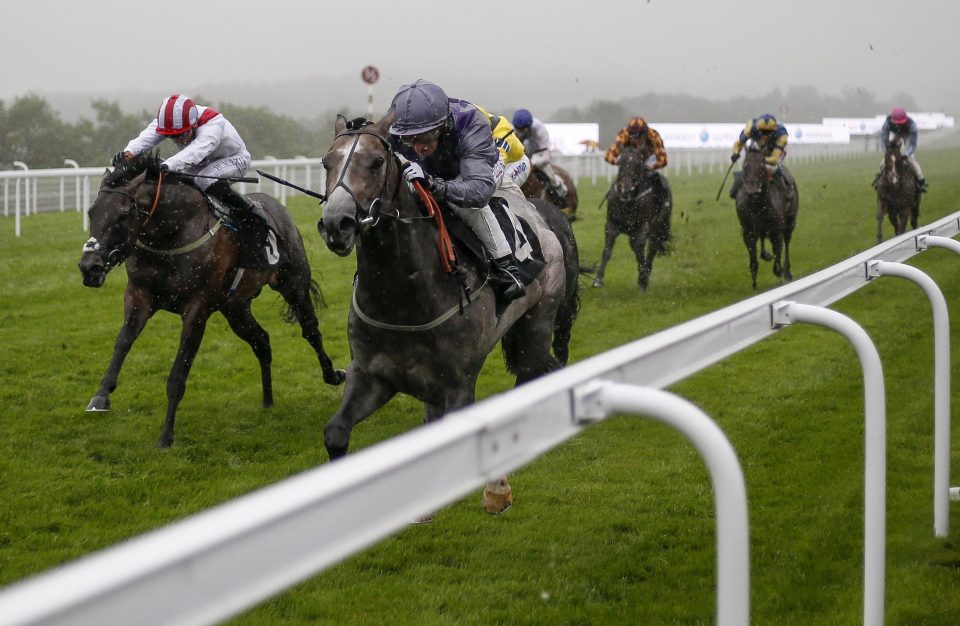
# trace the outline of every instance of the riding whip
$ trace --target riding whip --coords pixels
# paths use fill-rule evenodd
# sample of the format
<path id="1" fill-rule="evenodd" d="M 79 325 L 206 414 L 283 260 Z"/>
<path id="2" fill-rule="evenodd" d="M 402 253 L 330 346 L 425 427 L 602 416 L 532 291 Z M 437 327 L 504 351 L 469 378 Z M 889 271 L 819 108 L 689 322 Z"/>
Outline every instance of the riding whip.
<path id="1" fill-rule="evenodd" d="M 613 186 L 611 186 L 607 191 L 604 196 L 603 198 L 598 206 L 598 211 L 601 210 L 601 209 L 603 205 L 606 201 L 609 195 L 613 188 Z"/>
<path id="2" fill-rule="evenodd" d="M 724 177 L 717 195 L 716 201 L 719 201 L 720 196 L 722 192 L 726 181 L 732 169 L 735 164 L 735 161 L 731 161 L 730 165 L 727 170 Z"/>
<path id="3" fill-rule="evenodd" d="M 227 181 L 233 183 L 249 183 L 256 184 L 260 183 L 259 179 L 251 177 L 221 177 L 187 173 L 181 172 L 175 172 L 179 176 L 183 176 L 195 178 L 200 178 Z"/>
<path id="4" fill-rule="evenodd" d="M 322 203 L 326 201 L 326 196 L 317 192 L 304 188 L 258 169 L 257 173 L 268 179 L 292 188 L 312 197 L 319 199 Z"/>

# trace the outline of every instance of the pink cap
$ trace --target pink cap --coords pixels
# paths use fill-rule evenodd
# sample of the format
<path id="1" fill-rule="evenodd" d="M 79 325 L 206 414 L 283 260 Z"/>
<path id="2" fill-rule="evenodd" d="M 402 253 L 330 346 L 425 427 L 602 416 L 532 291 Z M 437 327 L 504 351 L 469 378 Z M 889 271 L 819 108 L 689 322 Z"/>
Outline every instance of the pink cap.
<path id="1" fill-rule="evenodd" d="M 891 120 L 894 124 L 898 124 L 898 125 L 907 123 L 908 119 L 907 113 L 904 108 L 897 107 L 892 110 L 891 115 Z"/>

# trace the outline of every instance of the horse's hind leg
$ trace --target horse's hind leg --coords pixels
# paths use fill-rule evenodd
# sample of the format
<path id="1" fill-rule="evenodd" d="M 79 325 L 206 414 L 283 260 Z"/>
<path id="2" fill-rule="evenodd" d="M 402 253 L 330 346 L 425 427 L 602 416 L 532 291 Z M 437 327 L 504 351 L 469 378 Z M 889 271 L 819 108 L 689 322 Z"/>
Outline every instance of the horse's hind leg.
<path id="1" fill-rule="evenodd" d="M 778 277 L 782 277 L 783 273 L 781 262 L 783 243 L 779 233 L 770 238 L 773 262 L 772 269 L 773 274 Z"/>
<path id="2" fill-rule="evenodd" d="M 319 287 L 307 276 L 298 280 L 294 279 L 281 285 L 280 289 L 281 293 L 291 309 L 301 327 L 302 335 L 315 351 L 322 369 L 324 383 L 332 385 L 338 385 L 344 382 L 346 374 L 344 370 L 335 368 L 331 359 L 325 351 L 317 317 L 315 303 L 319 301 Z"/>
<path id="3" fill-rule="evenodd" d="M 133 344 L 154 312 L 147 298 L 138 292 L 132 293 L 128 290 L 126 296 L 125 315 L 123 324 L 116 338 L 113 355 L 110 363 L 100 383 L 98 390 L 89 402 L 86 411 L 110 411 L 109 395 L 116 389 L 119 376 L 123 363 Z"/>
<path id="4" fill-rule="evenodd" d="M 765 261 L 771 261 L 775 256 L 766 250 L 766 240 L 763 236 L 760 239 L 760 258 Z"/>
<path id="5" fill-rule="evenodd" d="M 593 287 L 602 287 L 604 283 L 604 279 L 605 269 L 612 256 L 612 253 L 616 239 L 619 234 L 615 226 L 611 221 L 607 220 L 605 227 L 605 243 L 600 265 L 596 273 L 593 283 Z"/>
<path id="6" fill-rule="evenodd" d="M 757 275 L 759 267 L 759 263 L 757 257 L 757 252 L 756 247 L 757 239 L 744 230 L 743 235 L 743 239 L 747 249 L 749 258 L 749 265 L 752 281 L 752 286 L 755 290 L 757 286 Z"/>
<path id="7" fill-rule="evenodd" d="M 227 320 L 233 332 L 250 346 L 259 364 L 261 375 L 261 381 L 264 407 L 272 407 L 274 402 L 272 391 L 272 350 L 268 333 L 259 323 L 252 314 L 250 300 L 222 307 L 221 312 Z"/>

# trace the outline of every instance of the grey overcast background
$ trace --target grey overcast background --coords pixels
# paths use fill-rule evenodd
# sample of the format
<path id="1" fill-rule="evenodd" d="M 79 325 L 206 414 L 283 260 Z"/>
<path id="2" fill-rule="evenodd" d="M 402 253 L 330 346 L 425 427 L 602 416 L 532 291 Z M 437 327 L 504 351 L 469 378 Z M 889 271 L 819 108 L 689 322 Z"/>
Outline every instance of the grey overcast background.
<path id="1" fill-rule="evenodd" d="M 455 0 L 326 2 L 318 0 L 74 1 L 33 0 L 7 3 L 0 26 L 0 40 L 4 53 L 0 100 L 31 93 L 43 96 L 69 120 L 71 107 L 96 97 L 119 101 L 125 109 L 153 108 L 167 94 L 177 92 L 245 105 L 265 105 L 278 112 L 304 118 L 337 108 L 364 112 L 368 90 L 359 78 L 362 67 L 372 64 L 380 69 L 380 80 L 374 87 L 374 107 L 381 112 L 400 84 L 421 77 L 436 81 L 451 95 L 506 110 L 524 106 L 540 112 L 648 93 L 679 93 L 719 100 L 765 94 L 777 87 L 813 86 L 822 93 L 838 95 L 845 89 L 864 89 L 881 99 L 900 93 L 911 94 L 921 110 L 960 113 L 960 86 L 955 67 L 960 55 L 960 3 L 955 0 L 664 0 L 461 2 Z"/>

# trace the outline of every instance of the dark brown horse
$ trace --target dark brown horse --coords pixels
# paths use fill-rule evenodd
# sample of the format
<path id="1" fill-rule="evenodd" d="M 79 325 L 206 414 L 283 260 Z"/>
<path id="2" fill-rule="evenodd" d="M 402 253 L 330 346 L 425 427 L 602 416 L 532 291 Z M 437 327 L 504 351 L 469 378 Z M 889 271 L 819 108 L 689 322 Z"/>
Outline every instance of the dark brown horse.
<path id="1" fill-rule="evenodd" d="M 784 166 L 780 166 L 792 187 L 792 197 L 788 197 L 783 181 L 771 174 L 766 166 L 764 152 L 755 142 L 749 142 L 744 155 L 742 184 L 736 194 L 736 205 L 744 242 L 748 251 L 752 285 L 756 289 L 759 264 L 757 257 L 757 242 L 765 237 L 772 244 L 773 273 L 787 281 L 792 280 L 789 246 L 796 223 L 799 205 L 799 194 L 792 177 Z"/>
<path id="2" fill-rule="evenodd" d="M 570 226 L 555 207 L 546 203 L 536 209 L 516 193 L 510 193 L 510 205 L 529 222 L 538 236 L 547 265 L 520 298 L 498 312 L 487 266 L 463 259 L 458 276 L 449 275 L 438 252 L 438 225 L 407 185 L 400 172 L 400 160 L 389 144 L 387 130 L 393 119 L 393 111 L 372 126 L 337 118 L 335 138 L 324 159 L 328 197 L 319 229 L 329 250 L 344 257 L 356 249 L 357 270 L 347 332 L 352 354 L 342 404 L 325 427 L 324 441 L 331 460 L 347 454 L 352 428 L 401 392 L 423 401 L 427 423 L 474 401 L 476 380 L 489 352 L 501 342 L 508 371 L 515 373 L 517 385 L 560 367 L 566 361 L 571 329 L 578 310 L 578 256 Z M 483 507 L 492 514 L 504 510 L 511 502 L 506 478 L 488 483 Z M 552 222 L 564 231 L 554 235 L 539 210 L 555 212 Z M 465 298 L 461 284 L 470 291 Z"/>
<path id="3" fill-rule="evenodd" d="M 85 286 L 101 287 L 111 269 L 125 261 L 128 280 L 124 300 L 124 321 L 116 340 L 113 357 L 96 393 L 87 407 L 87 411 L 107 411 L 110 407 L 109 395 L 115 390 L 123 361 L 149 319 L 160 309 L 175 313 L 183 319 L 180 346 L 167 380 L 167 408 L 165 424 L 158 446 L 167 447 L 173 442 L 176 411 L 185 391 L 187 377 L 204 335 L 207 320 L 216 310 L 223 314 L 233 331 L 251 346 L 260 366 L 264 407 L 273 405 L 270 337 L 253 316 L 250 305 L 265 284 L 278 291 L 287 303 L 286 320 L 299 322 L 303 335 L 318 355 L 325 383 L 338 385 L 344 381 L 344 370 L 336 370 L 323 348 L 315 307 L 321 294 L 313 279 L 300 235 L 285 208 L 269 195 L 255 194 L 277 236 L 278 262 L 271 269 L 237 269 L 239 247 L 237 234 L 221 218 L 214 215 L 203 192 L 175 175 L 160 175 L 158 157 L 145 154 L 105 174 L 98 195 L 89 210 L 90 232 L 79 265 Z"/>
<path id="4" fill-rule="evenodd" d="M 563 181 L 567 191 L 566 197 L 560 197 L 549 191 L 550 187 L 548 183 L 547 176 L 543 171 L 531 165 L 531 172 L 521 188 L 526 198 L 540 198 L 560 207 L 561 211 L 570 221 L 574 221 L 577 217 L 576 213 L 579 205 L 578 194 L 574 180 L 566 169 L 555 164 L 551 164 L 552 168 Z"/>
<path id="5" fill-rule="evenodd" d="M 884 216 L 888 216 L 895 235 L 903 234 L 907 229 L 908 219 L 912 230 L 917 228 L 919 215 L 919 193 L 916 175 L 905 156 L 901 154 L 902 140 L 899 136 L 894 138 L 885 152 L 883 164 L 877 184 L 877 244 L 883 241 L 882 228 Z"/>
<path id="6" fill-rule="evenodd" d="M 603 287 L 606 265 L 611 258 L 616 238 L 622 234 L 627 235 L 636 258 L 638 270 L 638 284 L 641 290 L 647 290 L 655 256 L 668 253 L 671 236 L 671 218 L 672 194 L 668 184 L 655 178 L 660 175 L 648 169 L 645 164 L 646 154 L 642 147 L 630 145 L 623 148 L 620 156 L 617 177 L 607 194 L 607 217 L 605 225 L 605 243 L 602 258 L 593 283 L 593 287 Z M 666 194 L 666 204 L 662 201 L 661 194 Z"/>

